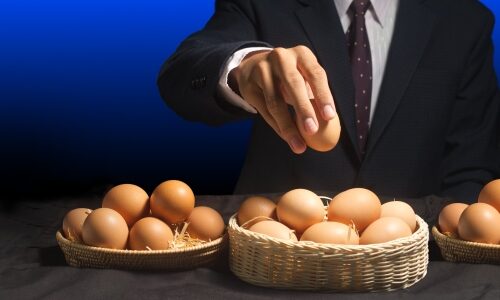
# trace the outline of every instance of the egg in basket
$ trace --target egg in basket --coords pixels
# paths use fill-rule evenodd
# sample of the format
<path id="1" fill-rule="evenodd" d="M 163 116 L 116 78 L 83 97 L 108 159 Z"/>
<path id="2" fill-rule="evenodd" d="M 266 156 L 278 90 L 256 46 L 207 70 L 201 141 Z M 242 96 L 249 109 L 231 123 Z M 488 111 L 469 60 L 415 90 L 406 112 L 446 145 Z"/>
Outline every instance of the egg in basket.
<path id="1" fill-rule="evenodd" d="M 102 202 L 102 207 L 92 210 L 85 208 L 76 208 L 67 213 L 63 221 L 62 229 L 56 233 L 56 238 L 69 265 L 79 267 L 111 268 L 149 270 L 168 270 L 189 269 L 212 264 L 222 256 L 227 243 L 227 238 L 224 221 L 219 213 L 210 207 L 202 206 L 195 207 L 195 196 L 188 185 L 178 180 L 168 180 L 158 185 L 149 198 L 145 191 L 136 185 L 124 184 L 116 186 L 106 193 Z"/>
<path id="2" fill-rule="evenodd" d="M 237 214 L 231 217 L 228 227 L 230 243 L 230 268 L 240 279 L 256 285 L 279 288 L 306 290 L 320 290 L 350 292 L 373 291 L 388 291 L 409 287 L 424 277 L 427 271 L 428 259 L 428 228 L 426 223 L 416 215 L 409 205 L 401 201 L 391 201 L 382 205 L 377 195 L 367 189 L 353 188 L 334 196 L 326 207 L 321 198 L 311 191 L 303 189 L 292 190 L 281 196 L 275 205 L 273 201 L 260 197 L 249 197 L 241 206 Z"/>

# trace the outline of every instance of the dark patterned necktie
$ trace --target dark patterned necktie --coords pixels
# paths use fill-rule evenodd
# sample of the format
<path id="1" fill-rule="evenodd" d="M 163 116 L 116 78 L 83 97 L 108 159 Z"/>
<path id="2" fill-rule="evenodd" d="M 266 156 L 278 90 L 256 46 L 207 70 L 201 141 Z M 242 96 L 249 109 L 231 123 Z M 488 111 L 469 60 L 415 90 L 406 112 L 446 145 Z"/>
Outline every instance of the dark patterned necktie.
<path id="1" fill-rule="evenodd" d="M 351 63 L 353 79 L 355 90 L 355 108 L 357 135 L 358 144 L 362 154 L 364 154 L 369 128 L 370 105 L 371 101 L 372 83 L 372 76 L 371 53 L 365 22 L 365 14 L 371 4 L 369 0 L 354 0 L 349 9 L 352 17 L 352 21 L 346 34 Z"/>

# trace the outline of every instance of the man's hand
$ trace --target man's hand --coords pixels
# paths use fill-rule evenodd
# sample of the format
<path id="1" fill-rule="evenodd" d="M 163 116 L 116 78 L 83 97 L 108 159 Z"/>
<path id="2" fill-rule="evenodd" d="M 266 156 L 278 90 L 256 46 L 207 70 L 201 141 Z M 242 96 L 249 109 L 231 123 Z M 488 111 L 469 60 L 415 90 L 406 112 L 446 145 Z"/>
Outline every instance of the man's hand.
<path id="1" fill-rule="evenodd" d="M 244 100 L 254 107 L 283 140 L 287 142 L 295 153 L 299 154 L 305 151 L 306 145 L 296 126 L 302 126 L 303 131 L 312 136 L 318 129 L 318 118 L 322 118 L 327 121 L 335 117 L 336 113 L 332 95 L 328 85 L 326 73 L 310 49 L 304 46 L 297 46 L 292 48 L 276 48 L 270 51 L 252 53 L 245 58 L 238 67 L 231 72 L 230 77 L 235 80 L 240 94 Z M 293 107 L 297 116 L 298 124 L 293 120 L 288 108 L 288 104 Z M 322 115 L 317 117 L 310 99 L 314 99 Z"/>

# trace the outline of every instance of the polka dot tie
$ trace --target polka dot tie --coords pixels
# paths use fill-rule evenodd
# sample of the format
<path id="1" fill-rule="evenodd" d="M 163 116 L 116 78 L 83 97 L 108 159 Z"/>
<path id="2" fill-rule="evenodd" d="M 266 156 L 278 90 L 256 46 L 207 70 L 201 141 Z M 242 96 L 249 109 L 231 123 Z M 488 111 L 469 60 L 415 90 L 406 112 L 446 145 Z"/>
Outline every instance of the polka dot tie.
<path id="1" fill-rule="evenodd" d="M 346 33 L 348 49 L 349 49 L 355 93 L 355 100 L 354 104 L 355 108 L 357 136 L 359 148 L 364 155 L 369 128 L 369 123 L 372 83 L 372 76 L 371 53 L 365 22 L 365 14 L 371 4 L 369 0 L 354 0 L 349 9 L 352 21 L 348 30 Z"/>

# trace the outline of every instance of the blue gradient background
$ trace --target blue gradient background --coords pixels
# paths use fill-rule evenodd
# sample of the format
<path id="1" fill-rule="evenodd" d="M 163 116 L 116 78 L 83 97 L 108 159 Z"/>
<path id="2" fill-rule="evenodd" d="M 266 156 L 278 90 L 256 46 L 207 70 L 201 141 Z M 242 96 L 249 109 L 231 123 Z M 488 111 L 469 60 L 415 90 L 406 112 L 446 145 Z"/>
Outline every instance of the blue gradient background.
<path id="1" fill-rule="evenodd" d="M 156 88 L 155 79 L 161 65 L 187 35 L 202 28 L 213 12 L 214 4 L 212 0 L 183 1 L 150 1 L 128 0 L 116 1 L 78 0 L 70 1 L 2 0 L 0 6 L 0 149 L 4 188 L 19 194 L 88 189 L 95 185 L 133 182 L 142 185 L 149 191 L 158 183 L 168 178 L 179 178 L 190 184 L 198 194 L 226 194 L 231 192 L 244 159 L 250 125 L 248 121 L 215 128 L 182 120 L 163 103 Z M 498 15 L 500 4 L 495 0 L 484 0 L 485 4 Z M 495 45 L 500 43 L 498 28 L 494 35 Z M 498 50 L 496 50 L 496 69 L 500 71 Z"/>

